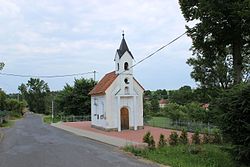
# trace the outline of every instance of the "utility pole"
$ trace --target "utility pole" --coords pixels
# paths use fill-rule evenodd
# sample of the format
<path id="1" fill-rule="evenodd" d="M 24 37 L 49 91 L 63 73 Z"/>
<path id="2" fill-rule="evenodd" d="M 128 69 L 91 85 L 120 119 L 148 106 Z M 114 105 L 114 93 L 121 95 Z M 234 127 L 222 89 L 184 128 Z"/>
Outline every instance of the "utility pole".
<path id="1" fill-rule="evenodd" d="M 96 71 L 93 71 L 94 75 L 94 81 L 96 81 Z"/>
<path id="2" fill-rule="evenodd" d="M 53 124 L 54 116 L 54 100 L 52 100 L 52 105 L 51 103 L 52 107 L 52 122 Z"/>

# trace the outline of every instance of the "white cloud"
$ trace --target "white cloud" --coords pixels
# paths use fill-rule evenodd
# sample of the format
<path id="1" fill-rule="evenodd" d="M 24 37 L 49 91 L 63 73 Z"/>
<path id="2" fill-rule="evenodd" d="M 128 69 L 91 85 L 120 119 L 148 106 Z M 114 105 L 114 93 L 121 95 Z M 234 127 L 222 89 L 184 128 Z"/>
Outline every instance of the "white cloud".
<path id="1" fill-rule="evenodd" d="M 73 72 L 83 72 L 94 69 L 98 71 L 100 77 L 107 72 L 113 69 L 113 58 L 116 50 L 119 46 L 121 38 L 121 31 L 125 29 L 125 37 L 129 46 L 137 61 L 143 58 L 185 31 L 185 21 L 180 11 L 179 6 L 177 1 L 149 0 L 109 0 L 105 1 L 97 0 L 52 0 L 35 1 L 31 0 L 0 0 L 0 61 L 6 62 L 5 72 L 10 71 L 14 73 L 29 73 L 30 71 L 36 74 L 66 73 Z M 145 87 L 152 89 L 159 87 L 167 87 L 164 77 L 160 80 L 159 84 L 152 83 L 147 78 L 152 79 L 160 68 L 163 71 L 167 70 L 166 74 L 170 75 L 169 71 L 176 73 L 184 78 L 189 78 L 191 85 L 190 77 L 186 75 L 187 73 L 185 61 L 191 54 L 188 50 L 191 45 L 190 39 L 184 37 L 152 58 L 144 62 L 134 70 L 142 81 Z M 61 82 L 50 80 L 48 83 L 54 85 L 58 84 L 58 89 L 62 87 L 66 80 L 70 82 L 73 78 L 67 78 Z M 178 66 L 184 67 L 179 71 L 175 71 L 165 67 Z M 9 87 L 5 86 L 4 89 L 10 92 L 17 90 L 14 86 Z M 137 73 L 137 69 L 143 71 L 142 75 Z M 19 78 L 10 80 L 16 80 L 19 84 Z"/>

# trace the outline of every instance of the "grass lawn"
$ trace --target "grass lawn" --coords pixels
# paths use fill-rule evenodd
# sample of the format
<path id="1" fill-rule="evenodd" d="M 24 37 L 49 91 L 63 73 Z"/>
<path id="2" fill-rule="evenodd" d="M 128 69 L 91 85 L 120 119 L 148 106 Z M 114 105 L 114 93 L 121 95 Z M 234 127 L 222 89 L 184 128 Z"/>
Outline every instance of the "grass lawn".
<path id="1" fill-rule="evenodd" d="M 153 117 L 148 121 L 148 125 L 156 127 L 167 128 L 168 128 L 172 127 L 171 122 L 172 121 L 168 118 L 164 117 Z"/>
<path id="2" fill-rule="evenodd" d="M 229 153 L 226 152 L 221 149 L 216 145 L 190 145 L 180 145 L 176 146 L 168 146 L 161 148 L 152 150 L 146 149 L 135 148 L 130 146 L 126 147 L 125 150 L 131 152 L 137 156 L 140 156 L 158 163 L 166 165 L 170 165 L 172 167 L 234 167 L 235 165 L 233 160 Z M 198 153 L 196 152 L 198 149 Z"/>

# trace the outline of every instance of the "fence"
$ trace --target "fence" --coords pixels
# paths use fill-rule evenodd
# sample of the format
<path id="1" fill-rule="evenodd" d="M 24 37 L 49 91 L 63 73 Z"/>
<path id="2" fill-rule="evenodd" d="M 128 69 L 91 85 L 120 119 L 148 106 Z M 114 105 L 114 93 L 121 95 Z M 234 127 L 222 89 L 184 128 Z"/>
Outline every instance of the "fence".
<path id="1" fill-rule="evenodd" d="M 205 132 L 206 131 L 211 132 L 215 129 L 217 129 L 219 128 L 215 126 L 210 123 L 197 122 L 191 121 L 183 121 L 179 120 L 173 121 L 171 119 L 162 117 L 154 117 L 144 122 L 144 125 L 147 125 L 155 127 L 159 127 L 169 129 L 180 130 L 184 129 L 190 132 L 193 132 L 197 130 L 201 132 Z"/>
<path id="2" fill-rule="evenodd" d="M 60 119 L 62 122 L 72 122 L 87 121 L 91 121 L 91 116 L 90 115 L 82 116 L 76 116 L 72 115 L 70 116 L 61 116 Z"/>

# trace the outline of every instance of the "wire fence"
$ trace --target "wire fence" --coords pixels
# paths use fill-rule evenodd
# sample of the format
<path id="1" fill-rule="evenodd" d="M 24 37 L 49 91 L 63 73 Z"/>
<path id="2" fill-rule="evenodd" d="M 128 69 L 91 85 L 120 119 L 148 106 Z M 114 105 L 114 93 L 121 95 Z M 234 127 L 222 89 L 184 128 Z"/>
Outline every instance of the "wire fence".
<path id="1" fill-rule="evenodd" d="M 69 116 L 60 116 L 60 121 L 65 122 L 74 122 L 87 121 L 91 121 L 91 116 L 89 115 L 81 116 L 77 116 L 71 115 Z"/>
<path id="2" fill-rule="evenodd" d="M 174 121 L 168 118 L 160 117 L 154 117 L 150 119 L 145 121 L 144 124 L 145 125 L 156 127 L 164 128 L 167 129 L 180 130 L 184 129 L 190 132 L 194 132 L 198 130 L 200 132 L 206 132 L 210 133 L 215 130 L 219 128 L 218 127 L 213 125 L 210 123 L 198 122 L 192 121 L 188 121 L 176 120 Z"/>

